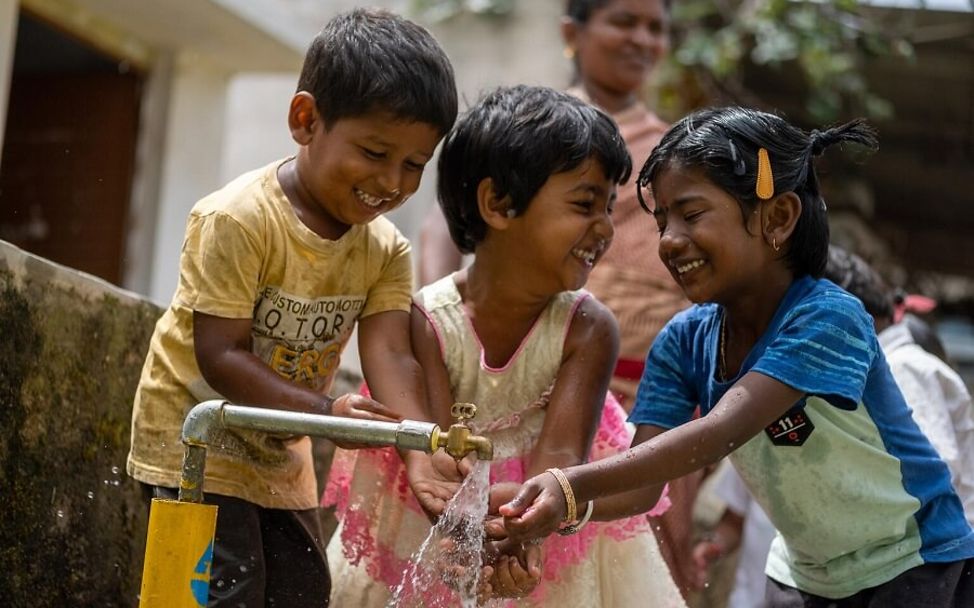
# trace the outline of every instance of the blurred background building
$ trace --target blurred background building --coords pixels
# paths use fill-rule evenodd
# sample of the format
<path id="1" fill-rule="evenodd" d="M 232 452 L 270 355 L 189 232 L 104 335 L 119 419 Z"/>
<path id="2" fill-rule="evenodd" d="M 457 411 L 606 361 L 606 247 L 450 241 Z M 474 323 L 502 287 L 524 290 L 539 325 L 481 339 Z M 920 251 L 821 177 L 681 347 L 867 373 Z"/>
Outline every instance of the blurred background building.
<path id="1" fill-rule="evenodd" d="M 329 16 L 361 3 L 350 0 L 167 0 L 150 3 L 115 0 L 0 0 L 0 239 L 47 258 L 95 275 L 164 304 L 174 291 L 185 217 L 196 200 L 239 174 L 292 153 L 285 115 L 306 45 Z M 778 110 L 808 127 L 867 113 L 880 130 L 882 151 L 862 165 L 830 161 L 824 166 L 835 240 L 877 266 L 893 284 L 938 300 L 937 323 L 953 359 L 971 383 L 974 373 L 974 193 L 974 14 L 971 0 L 885 1 L 859 5 L 839 1 L 775 3 L 723 3 L 738 12 L 724 15 L 709 2 L 686 0 L 674 3 L 673 63 L 662 71 L 653 102 L 665 118 L 674 119 L 695 106 L 732 101 Z M 562 0 L 389 0 L 372 2 L 411 16 L 431 29 L 454 61 L 463 100 L 472 102 L 486 87 L 523 82 L 564 88 L 572 75 L 557 29 Z M 391 217 L 413 239 L 433 198 L 434 175 L 429 171 L 417 196 Z M 835 25 L 837 39 L 852 40 L 852 49 L 827 45 L 817 58 L 808 31 L 825 31 Z"/>

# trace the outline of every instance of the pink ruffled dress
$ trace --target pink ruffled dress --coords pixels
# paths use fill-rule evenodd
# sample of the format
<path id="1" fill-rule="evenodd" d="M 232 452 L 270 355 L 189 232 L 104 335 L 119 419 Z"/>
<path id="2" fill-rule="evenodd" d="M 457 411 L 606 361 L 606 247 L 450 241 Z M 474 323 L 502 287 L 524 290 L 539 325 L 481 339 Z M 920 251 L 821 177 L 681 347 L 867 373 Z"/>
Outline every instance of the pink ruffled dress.
<path id="1" fill-rule="evenodd" d="M 492 368 L 485 363 L 481 344 L 465 312 L 452 275 L 422 289 L 416 299 L 435 329 L 455 400 L 475 403 L 479 410 L 471 425 L 475 432 L 492 438 L 495 456 L 491 464 L 491 482 L 523 482 L 530 452 L 540 433 L 549 396 L 561 363 L 563 345 L 572 317 L 588 292 L 565 292 L 554 298 L 504 368 Z M 411 557 L 428 534 L 430 525 L 410 490 L 401 458 L 389 448 L 351 451 L 337 450 L 322 503 L 327 506 L 335 505 L 340 524 L 327 549 L 333 584 L 331 606 L 386 607 Z M 511 606 L 670 607 L 685 606 L 662 557 L 651 528 L 644 515 L 611 522 L 591 522 L 572 537 L 550 536 L 544 543 L 543 581 L 528 598 L 490 604 Z M 590 453 L 590 461 L 622 452 L 630 446 L 631 432 L 625 423 L 625 413 L 615 399 L 608 395 Z M 665 493 L 652 513 L 664 512 L 670 503 Z"/>

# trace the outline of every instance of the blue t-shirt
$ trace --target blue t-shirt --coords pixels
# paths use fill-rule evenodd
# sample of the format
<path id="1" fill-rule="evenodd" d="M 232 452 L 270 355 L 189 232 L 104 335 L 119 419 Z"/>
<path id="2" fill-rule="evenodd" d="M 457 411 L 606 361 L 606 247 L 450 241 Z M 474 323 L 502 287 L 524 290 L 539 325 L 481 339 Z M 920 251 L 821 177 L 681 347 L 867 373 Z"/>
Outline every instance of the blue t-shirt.
<path id="1" fill-rule="evenodd" d="M 760 372 L 806 394 L 786 415 L 730 454 L 731 460 L 780 533 L 771 546 L 766 572 L 773 579 L 816 595 L 838 599 L 891 580 L 904 571 L 927 562 L 950 562 L 974 557 L 974 537 L 951 485 L 948 469 L 917 426 L 893 378 L 878 343 L 871 319 L 857 299 L 827 280 L 816 280 L 806 276 L 793 281 L 767 329 L 746 357 L 737 376 L 725 382 L 716 381 L 717 352 L 722 308 L 716 304 L 696 305 L 674 317 L 660 333 L 649 354 L 630 422 L 672 428 L 689 421 L 698 403 L 703 416 L 710 412 L 728 389 L 747 372 Z"/>

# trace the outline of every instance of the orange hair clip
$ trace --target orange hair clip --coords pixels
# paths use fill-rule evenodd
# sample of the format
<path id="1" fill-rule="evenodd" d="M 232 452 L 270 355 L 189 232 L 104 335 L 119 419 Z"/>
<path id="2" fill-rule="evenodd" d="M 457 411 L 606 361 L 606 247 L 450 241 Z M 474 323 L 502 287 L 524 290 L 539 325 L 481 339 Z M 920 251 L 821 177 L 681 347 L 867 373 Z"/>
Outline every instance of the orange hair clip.
<path id="1" fill-rule="evenodd" d="M 769 155 L 766 149 L 762 147 L 758 151 L 758 162 L 755 192 L 759 199 L 764 200 L 770 199 L 774 194 L 774 188 L 773 177 Z"/>

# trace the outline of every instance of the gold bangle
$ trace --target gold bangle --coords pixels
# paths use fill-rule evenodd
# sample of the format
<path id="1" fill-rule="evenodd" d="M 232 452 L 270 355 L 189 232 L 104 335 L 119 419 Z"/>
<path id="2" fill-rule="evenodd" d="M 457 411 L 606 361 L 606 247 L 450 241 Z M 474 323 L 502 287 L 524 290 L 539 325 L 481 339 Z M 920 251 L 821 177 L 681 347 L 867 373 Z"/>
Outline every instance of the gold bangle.
<path id="1" fill-rule="evenodd" d="M 550 468 L 545 471 L 554 476 L 560 485 L 564 495 L 566 504 L 566 513 L 565 522 L 575 522 L 577 518 L 577 506 L 575 497 L 571 486 L 563 471 L 557 468 Z"/>

